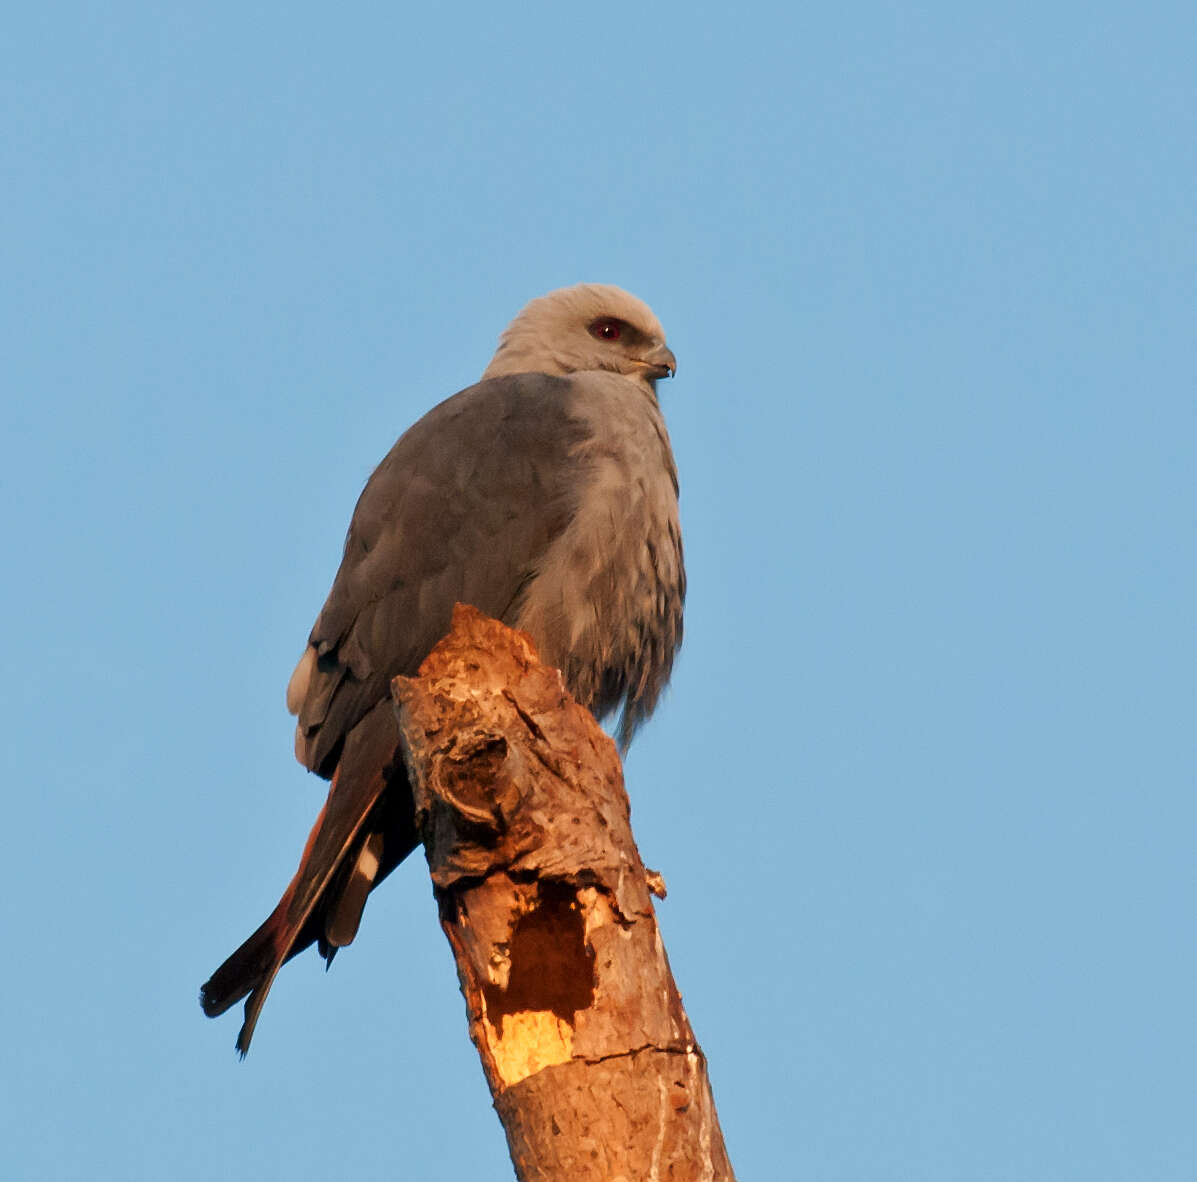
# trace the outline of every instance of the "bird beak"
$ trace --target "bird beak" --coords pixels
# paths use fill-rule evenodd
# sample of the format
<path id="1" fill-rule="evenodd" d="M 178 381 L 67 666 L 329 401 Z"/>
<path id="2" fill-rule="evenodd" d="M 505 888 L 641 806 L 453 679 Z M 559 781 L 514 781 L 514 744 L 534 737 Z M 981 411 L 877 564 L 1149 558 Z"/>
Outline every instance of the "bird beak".
<path id="1" fill-rule="evenodd" d="M 644 365 L 650 378 L 657 379 L 675 376 L 677 365 L 673 352 L 662 343 L 638 359 L 639 363 Z"/>

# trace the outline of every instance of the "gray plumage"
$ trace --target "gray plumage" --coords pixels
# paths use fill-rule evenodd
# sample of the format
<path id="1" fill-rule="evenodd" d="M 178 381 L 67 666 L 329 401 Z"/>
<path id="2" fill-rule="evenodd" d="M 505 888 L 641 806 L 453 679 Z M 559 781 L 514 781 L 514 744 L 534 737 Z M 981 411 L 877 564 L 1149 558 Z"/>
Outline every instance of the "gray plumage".
<path id="1" fill-rule="evenodd" d="M 675 368 L 659 325 L 644 304 L 616 288 L 586 284 L 536 300 L 512 323 L 482 381 L 440 404 L 402 436 L 368 481 L 353 514 L 341 566 L 288 690 L 288 707 L 297 714 L 296 757 L 311 770 L 331 776 L 346 734 L 382 696 L 396 673 L 411 674 L 448 627 L 453 605 L 462 601 L 531 634 L 545 661 L 560 668 L 572 693 L 600 716 L 622 706 L 619 736 L 624 746 L 659 698 L 681 638 L 685 582 L 678 514 L 676 469 L 655 390 L 656 377 Z M 607 342 L 594 334 L 595 323 L 617 324 L 618 339 Z"/>
<path id="2" fill-rule="evenodd" d="M 624 747 L 656 704 L 681 641 L 685 582 L 674 462 L 655 384 L 676 369 L 660 325 L 645 304 L 615 287 L 581 284 L 532 301 L 510 325 L 481 381 L 435 407 L 400 438 L 367 482 L 352 518 L 340 567 L 287 689 L 287 706 L 297 717 L 295 751 L 302 765 L 334 781 L 293 879 L 270 917 L 220 966 L 200 991 L 204 1011 L 214 1017 L 249 994 L 237 1046 L 245 1054 L 271 985 L 283 962 L 314 942 L 327 960 L 354 938 L 368 893 L 417 845 L 413 801 L 401 758 L 388 684 L 396 674 L 412 674 L 449 626 L 454 605 L 460 601 L 530 633 L 544 661 L 559 668 L 572 695 L 600 716 L 620 709 L 619 738 Z"/>

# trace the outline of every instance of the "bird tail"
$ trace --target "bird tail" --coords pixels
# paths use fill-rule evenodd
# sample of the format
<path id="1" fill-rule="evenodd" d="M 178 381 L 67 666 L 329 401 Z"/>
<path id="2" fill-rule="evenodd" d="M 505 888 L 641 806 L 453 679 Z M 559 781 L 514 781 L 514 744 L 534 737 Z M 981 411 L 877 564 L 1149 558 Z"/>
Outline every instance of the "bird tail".
<path id="1" fill-rule="evenodd" d="M 216 1017 L 247 995 L 244 1021 L 235 1044 L 242 1057 L 247 1053 L 258 1018 L 276 975 L 284 963 L 314 942 L 330 964 L 337 948 L 353 941 L 368 894 L 415 847 L 416 839 L 410 790 L 401 760 L 397 756 L 397 734 L 391 702 L 387 698 L 356 725 L 347 737 L 325 804 L 310 833 L 296 873 L 271 915 L 213 974 L 201 989 L 200 1001 L 206 1015 Z"/>

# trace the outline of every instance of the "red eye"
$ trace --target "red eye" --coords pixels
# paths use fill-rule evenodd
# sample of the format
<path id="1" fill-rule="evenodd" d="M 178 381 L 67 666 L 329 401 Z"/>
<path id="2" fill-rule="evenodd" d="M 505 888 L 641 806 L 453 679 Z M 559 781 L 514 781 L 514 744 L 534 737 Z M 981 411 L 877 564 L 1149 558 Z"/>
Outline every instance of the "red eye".
<path id="1" fill-rule="evenodd" d="M 619 321 L 612 319 L 601 319 L 592 323 L 589 327 L 589 331 L 596 339 L 607 342 L 619 341 L 623 327 Z"/>

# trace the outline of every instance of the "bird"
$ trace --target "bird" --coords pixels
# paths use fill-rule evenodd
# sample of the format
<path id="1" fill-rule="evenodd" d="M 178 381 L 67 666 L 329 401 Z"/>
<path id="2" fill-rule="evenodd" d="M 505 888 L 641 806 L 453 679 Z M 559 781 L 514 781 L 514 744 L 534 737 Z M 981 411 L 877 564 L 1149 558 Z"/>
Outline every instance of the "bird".
<path id="1" fill-rule="evenodd" d="M 657 381 L 674 376 L 678 364 L 649 305 L 617 286 L 587 283 L 555 290 L 528 303 L 505 330 L 480 380 L 434 407 L 403 434 L 369 477 L 353 511 L 339 568 L 286 690 L 287 708 L 296 716 L 295 754 L 301 766 L 332 782 L 294 876 L 273 912 L 201 987 L 201 1006 L 213 1018 L 247 998 L 236 1047 L 244 1059 L 275 976 L 285 962 L 314 943 L 327 963 L 356 936 L 368 894 L 418 845 L 411 789 L 403 765 L 389 683 L 397 675 L 412 675 L 449 628 L 454 605 L 462 602 L 530 634 L 544 662 L 559 669 L 570 693 L 600 719 L 617 715 L 615 733 L 623 751 L 659 701 L 682 639 L 686 581 L 679 516 L 677 468 L 657 393 Z"/>

